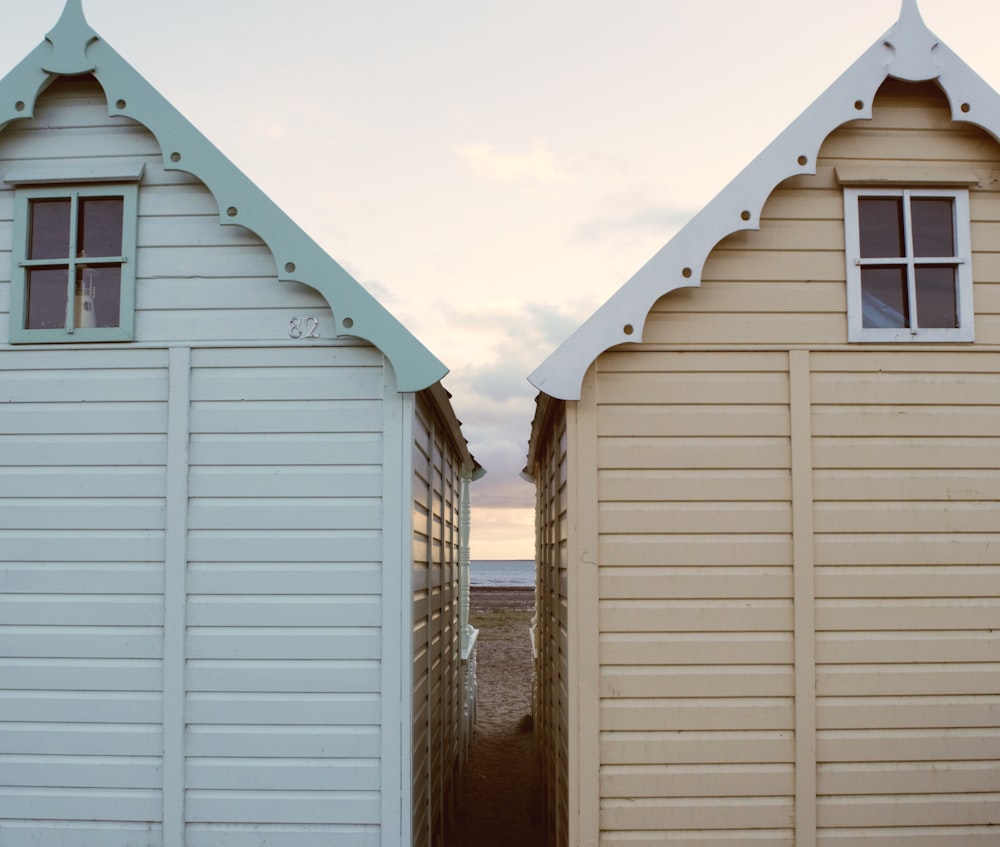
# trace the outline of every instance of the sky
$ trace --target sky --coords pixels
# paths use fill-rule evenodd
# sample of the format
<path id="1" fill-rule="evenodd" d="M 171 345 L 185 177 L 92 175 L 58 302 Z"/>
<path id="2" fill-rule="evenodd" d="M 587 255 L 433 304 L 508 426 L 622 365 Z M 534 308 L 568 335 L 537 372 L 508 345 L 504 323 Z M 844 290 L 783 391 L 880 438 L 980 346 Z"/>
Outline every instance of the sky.
<path id="1" fill-rule="evenodd" d="M 534 554 L 533 486 L 521 478 L 536 393 L 525 378 L 886 30 L 898 18 L 901 0 L 427 0 L 83 0 L 89 24 L 451 369 L 445 381 L 473 453 L 489 474 L 473 486 L 473 559 L 531 559 Z M 995 0 L 922 0 L 919 7 L 928 26 L 994 87 L 1000 87 L 1000 53 L 995 46 L 1000 7 Z M 58 20 L 64 0 L 0 0 L 5 16 L 0 73 L 7 73 Z"/>

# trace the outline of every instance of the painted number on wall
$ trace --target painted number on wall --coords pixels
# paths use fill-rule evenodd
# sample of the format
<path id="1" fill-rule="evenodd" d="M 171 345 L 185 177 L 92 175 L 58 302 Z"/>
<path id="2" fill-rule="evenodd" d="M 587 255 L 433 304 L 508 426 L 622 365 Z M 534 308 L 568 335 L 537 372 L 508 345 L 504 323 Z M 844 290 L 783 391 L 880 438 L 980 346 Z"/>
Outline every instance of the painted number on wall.
<path id="1" fill-rule="evenodd" d="M 290 320 L 289 331 L 289 336 L 294 339 L 305 338 L 319 338 L 319 319 L 313 315 L 303 319 L 296 316 Z"/>

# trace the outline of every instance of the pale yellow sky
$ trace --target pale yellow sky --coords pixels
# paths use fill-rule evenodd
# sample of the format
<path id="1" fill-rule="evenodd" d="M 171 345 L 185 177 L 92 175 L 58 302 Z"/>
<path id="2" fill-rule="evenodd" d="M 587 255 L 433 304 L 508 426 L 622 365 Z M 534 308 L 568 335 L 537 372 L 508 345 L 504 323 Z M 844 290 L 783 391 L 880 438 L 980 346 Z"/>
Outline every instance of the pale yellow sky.
<path id="1" fill-rule="evenodd" d="M 84 0 L 88 20 L 110 43 L 452 369 L 446 381 L 474 453 L 490 474 L 474 486 L 473 558 L 533 557 L 532 487 L 518 476 L 524 462 L 535 394 L 525 377 L 897 19 L 900 0 L 757 0 L 618 0 L 450 0 L 421 4 L 403 0 L 181 0 L 157 4 L 127 0 Z M 1000 86 L 997 0 L 921 0 L 926 23 L 993 86 Z M 14 66 L 56 22 L 64 0 L 0 0 L 6 27 L 0 73 Z"/>

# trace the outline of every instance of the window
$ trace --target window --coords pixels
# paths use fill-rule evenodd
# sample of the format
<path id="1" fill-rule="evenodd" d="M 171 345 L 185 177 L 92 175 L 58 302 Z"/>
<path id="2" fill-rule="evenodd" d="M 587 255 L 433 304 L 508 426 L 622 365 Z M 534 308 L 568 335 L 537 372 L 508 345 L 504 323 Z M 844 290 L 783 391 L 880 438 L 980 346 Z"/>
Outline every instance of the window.
<path id="1" fill-rule="evenodd" d="M 11 341 L 25 343 L 120 341 L 133 339 L 135 234 L 137 189 L 135 185 L 103 184 L 77 187 L 21 187 L 16 191 L 11 304 Z"/>
<path id="2" fill-rule="evenodd" d="M 845 189 L 849 341 L 970 341 L 974 339 L 968 193 L 963 189 Z"/>

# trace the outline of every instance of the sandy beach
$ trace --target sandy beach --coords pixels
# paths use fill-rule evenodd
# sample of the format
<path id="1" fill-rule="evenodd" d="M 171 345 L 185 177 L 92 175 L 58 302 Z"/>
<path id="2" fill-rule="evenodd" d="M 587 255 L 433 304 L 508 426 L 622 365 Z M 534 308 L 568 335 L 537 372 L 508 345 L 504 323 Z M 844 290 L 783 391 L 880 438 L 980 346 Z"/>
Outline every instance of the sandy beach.
<path id="1" fill-rule="evenodd" d="M 537 813 L 536 770 L 530 721 L 532 664 L 529 628 L 534 609 L 534 590 L 528 589 L 472 587 L 469 619 L 480 632 L 478 646 L 478 717 L 463 783 L 459 809 L 444 842 L 451 847 L 543 847 L 545 841 Z"/>

